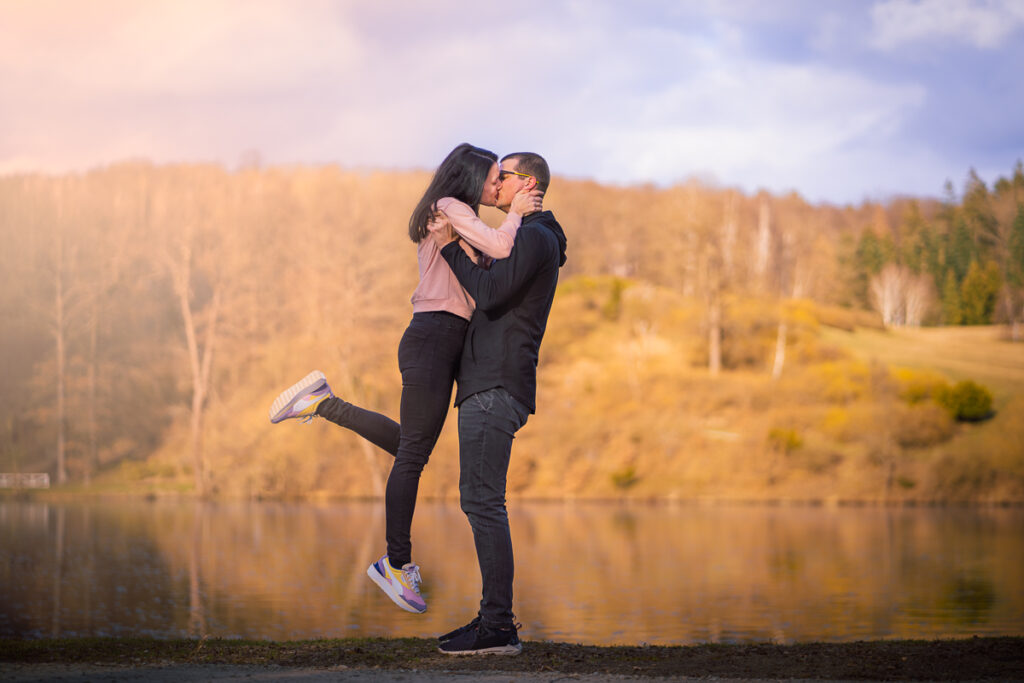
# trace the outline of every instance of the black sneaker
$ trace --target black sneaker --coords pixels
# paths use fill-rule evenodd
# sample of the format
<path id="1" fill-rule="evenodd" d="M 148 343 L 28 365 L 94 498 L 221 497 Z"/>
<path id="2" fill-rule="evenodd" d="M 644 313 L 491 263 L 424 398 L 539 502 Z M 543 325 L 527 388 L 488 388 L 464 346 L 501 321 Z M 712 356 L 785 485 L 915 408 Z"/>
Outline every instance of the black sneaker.
<path id="1" fill-rule="evenodd" d="M 475 630 L 478 628 L 481 620 L 479 616 L 476 616 L 472 621 L 465 625 L 438 637 L 438 640 L 443 643 L 452 639 L 468 631 Z"/>
<path id="2" fill-rule="evenodd" d="M 518 637 L 516 625 L 511 625 L 506 628 L 491 628 L 479 623 L 474 628 L 471 622 L 463 632 L 440 644 L 439 651 L 449 655 L 483 655 L 487 654 L 504 655 L 517 655 L 521 653 L 522 647 Z"/>

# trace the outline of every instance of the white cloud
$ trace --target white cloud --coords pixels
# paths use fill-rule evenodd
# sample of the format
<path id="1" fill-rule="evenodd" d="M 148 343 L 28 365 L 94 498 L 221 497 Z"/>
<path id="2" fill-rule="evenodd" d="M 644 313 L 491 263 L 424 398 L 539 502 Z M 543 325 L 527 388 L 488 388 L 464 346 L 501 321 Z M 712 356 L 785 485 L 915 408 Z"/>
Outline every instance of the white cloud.
<path id="1" fill-rule="evenodd" d="M 199 93 L 211 90 L 238 90 L 291 81 L 298 75 L 321 69 L 336 70 L 352 67 L 358 58 L 358 39 L 336 15 L 331 3 L 324 0 L 304 2 L 300 13 L 285 0 L 205 2 L 201 0 L 148 0 L 144 4 L 128 0 L 96 0 L 81 4 L 42 0 L 8 7 L 0 31 L 0 69 L 31 74 L 46 84 L 103 95 L 123 93 Z"/>
<path id="2" fill-rule="evenodd" d="M 1024 26 L 1024 4 L 1018 0 L 885 0 L 874 5 L 870 11 L 875 31 L 870 42 L 873 47 L 882 50 L 889 50 L 916 43 L 950 39 L 982 49 L 999 48 L 1009 36 Z"/>
<path id="3" fill-rule="evenodd" d="M 456 143 L 465 140 L 503 152 L 532 148 L 547 155 L 557 173 L 616 182 L 669 182 L 696 175 L 747 188 L 797 189 L 813 198 L 835 197 L 845 182 L 845 200 L 882 176 L 878 168 L 910 168 L 914 159 L 932 163 L 935 156 L 903 149 L 899 142 L 909 118 L 925 110 L 926 87 L 882 72 L 860 73 L 849 60 L 836 65 L 788 48 L 803 37 L 811 44 L 823 21 L 798 0 L 783 3 L 780 27 L 752 0 L 733 0 L 710 8 L 650 0 L 627 6 L 609 1 L 525 0 L 512 12 L 501 6 L 438 0 L 426 7 L 394 0 L 362 3 L 344 1 L 226 0 L 211 4 L 197 0 L 94 0 L 88 4 L 37 0 L 3 6 L 0 28 L 0 78 L 5 85 L 0 113 L 0 170 L 82 168 L 133 156 L 163 161 L 218 160 L 232 165 L 246 150 L 258 150 L 267 162 L 337 162 L 352 166 L 431 167 Z M 751 45 L 774 37 L 782 55 L 768 58 Z M 913 178 L 890 174 L 887 178 L 900 190 Z M 889 13 L 925 6 L 887 3 Z M 845 17 L 825 21 L 839 33 Z M 866 13 L 855 3 L 858 22 Z"/>
<path id="4" fill-rule="evenodd" d="M 925 93 L 919 85 L 883 85 L 853 74 L 817 67 L 762 64 L 741 59 L 699 69 L 695 78 L 669 86 L 658 93 L 638 96 L 634 104 L 638 114 L 632 125 L 605 126 L 600 123 L 583 133 L 600 142 L 601 155 L 592 168 L 601 179 L 640 181 L 652 178 L 676 180 L 692 175 L 711 176 L 726 184 L 738 184 L 749 190 L 764 187 L 780 190 L 794 187 L 820 197 L 822 180 L 835 171 L 834 160 L 852 146 L 883 148 L 911 113 L 923 104 Z"/>

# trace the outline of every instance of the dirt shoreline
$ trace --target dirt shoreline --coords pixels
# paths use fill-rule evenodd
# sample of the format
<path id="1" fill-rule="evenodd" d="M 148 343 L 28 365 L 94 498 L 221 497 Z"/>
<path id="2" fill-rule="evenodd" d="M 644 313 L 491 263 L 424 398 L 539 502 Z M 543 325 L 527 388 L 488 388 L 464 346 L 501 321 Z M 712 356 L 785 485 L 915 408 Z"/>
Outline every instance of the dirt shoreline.
<path id="1" fill-rule="evenodd" d="M 155 640 L 142 638 L 0 639 L 0 679 L 25 681 L 52 678 L 87 680 L 90 676 L 113 680 L 190 680 L 244 677 L 269 678 L 314 678 L 333 673 L 323 680 L 441 680 L 445 678 L 538 681 L 568 676 L 575 680 L 612 680 L 620 678 L 671 678 L 858 680 L 1024 680 L 1024 637 L 975 637 L 964 639 L 920 641 L 896 640 L 778 645 L 768 643 L 673 646 L 622 646 L 602 647 L 541 641 L 524 643 L 524 653 L 517 657 L 479 657 L 455 658 L 439 654 L 433 639 L 357 639 L 272 642 L 210 639 Z"/>

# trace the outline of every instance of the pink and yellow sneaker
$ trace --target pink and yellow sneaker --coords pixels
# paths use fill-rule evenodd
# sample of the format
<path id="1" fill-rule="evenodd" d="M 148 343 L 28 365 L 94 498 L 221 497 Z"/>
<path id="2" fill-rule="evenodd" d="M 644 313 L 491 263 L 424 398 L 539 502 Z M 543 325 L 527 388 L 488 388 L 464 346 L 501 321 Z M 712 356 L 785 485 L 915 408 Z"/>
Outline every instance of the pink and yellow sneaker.
<path id="1" fill-rule="evenodd" d="M 428 608 L 419 591 L 419 584 L 421 580 L 418 566 L 411 563 L 404 565 L 400 570 L 391 566 L 386 554 L 368 568 L 367 575 L 401 608 L 412 613 L 423 613 Z"/>
<path id="2" fill-rule="evenodd" d="M 278 423 L 284 420 L 294 418 L 303 418 L 305 423 L 316 417 L 316 409 L 323 400 L 334 396 L 323 373 L 317 370 L 312 372 L 300 381 L 280 394 L 273 403 L 269 412 L 269 418 L 272 423 Z"/>

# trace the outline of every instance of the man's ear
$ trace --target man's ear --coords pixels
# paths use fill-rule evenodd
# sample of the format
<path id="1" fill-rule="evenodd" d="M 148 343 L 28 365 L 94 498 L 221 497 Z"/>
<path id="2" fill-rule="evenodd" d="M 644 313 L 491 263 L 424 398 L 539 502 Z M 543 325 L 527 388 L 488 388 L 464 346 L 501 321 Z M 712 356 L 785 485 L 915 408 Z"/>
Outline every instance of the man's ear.
<path id="1" fill-rule="evenodd" d="M 524 190 L 529 191 L 535 189 L 537 182 L 536 178 L 532 177 L 527 178 L 524 188 Z"/>

